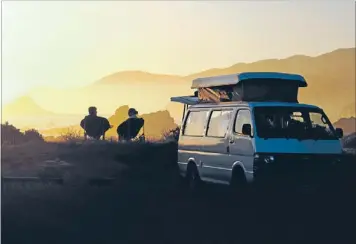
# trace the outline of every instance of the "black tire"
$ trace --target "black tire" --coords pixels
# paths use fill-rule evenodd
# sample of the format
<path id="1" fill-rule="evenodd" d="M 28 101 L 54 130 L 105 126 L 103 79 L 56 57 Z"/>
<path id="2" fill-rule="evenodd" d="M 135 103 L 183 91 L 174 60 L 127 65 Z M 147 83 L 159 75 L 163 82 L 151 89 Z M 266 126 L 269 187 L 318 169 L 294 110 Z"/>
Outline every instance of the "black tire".
<path id="1" fill-rule="evenodd" d="M 193 194 L 197 193 L 200 189 L 202 184 L 199 174 L 199 173 L 195 165 L 191 163 L 191 164 L 188 165 L 187 169 L 186 178 L 185 176 L 186 185 L 188 189 L 189 193 L 193 193 Z"/>
<path id="2" fill-rule="evenodd" d="M 233 198 L 239 198 L 246 197 L 248 192 L 248 183 L 246 179 L 245 175 L 242 169 L 241 168 L 237 168 L 233 170 L 231 179 L 230 183 L 230 187 L 231 193 Z"/>

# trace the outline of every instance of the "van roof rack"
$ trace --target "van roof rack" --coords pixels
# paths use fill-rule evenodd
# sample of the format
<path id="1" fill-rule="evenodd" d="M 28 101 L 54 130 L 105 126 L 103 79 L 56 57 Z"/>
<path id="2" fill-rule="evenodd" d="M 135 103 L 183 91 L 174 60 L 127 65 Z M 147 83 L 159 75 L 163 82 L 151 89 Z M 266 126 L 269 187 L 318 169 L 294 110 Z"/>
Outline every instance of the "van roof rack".
<path id="1" fill-rule="evenodd" d="M 170 101 L 171 100 L 173 102 L 177 102 L 189 105 L 194 105 L 200 103 L 200 101 L 198 97 L 196 96 L 179 96 L 175 97 L 171 97 Z"/>

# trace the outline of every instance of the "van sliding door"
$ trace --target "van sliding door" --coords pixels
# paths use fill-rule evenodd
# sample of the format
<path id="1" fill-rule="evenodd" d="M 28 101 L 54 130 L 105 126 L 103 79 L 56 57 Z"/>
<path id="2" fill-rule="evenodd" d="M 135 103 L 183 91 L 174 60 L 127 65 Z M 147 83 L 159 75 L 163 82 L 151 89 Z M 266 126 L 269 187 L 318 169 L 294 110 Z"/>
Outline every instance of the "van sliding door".
<path id="1" fill-rule="evenodd" d="M 233 108 L 224 108 L 222 109 L 213 109 L 210 114 L 209 119 L 207 126 L 206 134 L 203 140 L 203 149 L 202 163 L 201 177 L 208 181 L 220 183 L 228 183 L 230 178 L 231 170 L 231 163 L 229 163 L 229 159 L 228 142 L 227 138 L 228 136 L 228 130 L 232 123 L 233 112 Z"/>
<path id="2" fill-rule="evenodd" d="M 242 128 L 244 124 L 248 124 L 252 125 L 251 112 L 247 109 L 239 109 L 236 114 L 233 127 L 231 138 L 229 138 L 229 148 L 231 160 L 235 163 L 238 163 L 242 165 L 247 177 L 252 177 L 253 171 L 254 148 L 253 146 L 252 139 L 250 136 L 242 134 Z"/>

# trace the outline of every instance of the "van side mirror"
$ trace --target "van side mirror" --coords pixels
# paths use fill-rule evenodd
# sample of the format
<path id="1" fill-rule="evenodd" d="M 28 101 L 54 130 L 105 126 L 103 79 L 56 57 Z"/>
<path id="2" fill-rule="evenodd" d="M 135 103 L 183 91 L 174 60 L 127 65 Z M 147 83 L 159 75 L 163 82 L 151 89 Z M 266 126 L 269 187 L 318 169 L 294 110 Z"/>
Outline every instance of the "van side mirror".
<path id="1" fill-rule="evenodd" d="M 336 135 L 338 138 L 342 138 L 344 134 L 343 131 L 343 129 L 341 128 L 337 128 L 335 129 Z"/>
<path id="2" fill-rule="evenodd" d="M 252 129 L 251 124 L 243 124 L 242 129 L 242 134 L 245 135 L 252 136 Z"/>

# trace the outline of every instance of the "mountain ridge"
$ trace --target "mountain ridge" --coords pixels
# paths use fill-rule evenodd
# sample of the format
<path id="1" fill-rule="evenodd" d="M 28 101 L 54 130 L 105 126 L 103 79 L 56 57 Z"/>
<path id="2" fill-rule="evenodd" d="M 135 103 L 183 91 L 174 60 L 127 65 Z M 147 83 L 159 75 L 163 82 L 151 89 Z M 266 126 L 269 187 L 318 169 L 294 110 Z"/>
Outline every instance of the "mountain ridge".
<path id="1" fill-rule="evenodd" d="M 219 69 L 214 68 L 210 69 L 197 73 L 192 74 L 184 77 L 192 80 L 201 77 L 205 77 L 217 75 L 221 75 L 230 73 L 231 74 L 235 73 L 244 72 L 245 69 L 251 71 L 276 71 L 277 72 L 283 70 L 280 67 L 279 70 L 275 70 L 275 67 L 271 68 L 267 67 L 268 70 L 264 70 L 267 68 L 259 66 L 265 66 L 266 64 L 271 65 L 272 62 L 274 66 L 283 62 L 294 62 L 292 67 L 288 67 L 289 71 L 284 71 L 292 74 L 294 69 L 296 71 L 294 73 L 302 73 L 295 67 L 295 63 L 297 60 L 299 64 L 303 64 L 306 60 L 308 62 L 322 59 L 323 58 L 333 59 L 335 57 L 341 55 L 349 55 L 355 65 L 355 52 L 356 48 L 354 47 L 352 48 L 342 48 L 336 49 L 332 51 L 315 56 L 299 55 L 295 55 L 281 59 L 271 58 L 273 59 L 266 59 L 248 63 L 237 63 L 225 68 L 217 68 Z M 214 73 L 214 75 L 210 75 L 210 73 Z"/>
<path id="2" fill-rule="evenodd" d="M 21 96 L 3 107 L 2 111 L 3 117 L 24 116 L 22 115 L 41 116 L 53 115 L 56 114 L 52 112 L 45 109 L 44 109 L 34 101 L 34 99 L 29 96 Z"/>
<path id="3" fill-rule="evenodd" d="M 131 82 L 135 83 L 148 82 L 160 82 L 165 81 L 169 82 L 171 80 L 178 80 L 184 78 L 182 77 L 183 76 L 152 73 L 144 71 L 136 70 L 131 70 L 133 71 L 127 70 L 129 71 L 122 71 L 111 74 L 104 77 L 93 83 L 92 85 L 113 85 L 114 82 L 119 79 L 123 82 Z"/>
<path id="4" fill-rule="evenodd" d="M 344 132 L 344 135 L 349 135 L 356 132 L 356 117 L 350 117 L 346 118 L 341 118 L 332 125 L 336 128 L 342 128 Z"/>
<path id="5" fill-rule="evenodd" d="M 209 68 L 200 72 L 196 72 L 188 75 L 180 75 L 160 73 L 154 73 L 146 71 L 136 70 L 131 70 L 121 71 L 109 74 L 94 82 L 93 84 L 99 85 L 102 84 L 107 84 L 107 79 L 114 77 L 119 78 L 123 78 L 129 75 L 137 76 L 142 77 L 152 77 L 156 76 L 159 77 L 172 78 L 186 80 L 190 80 L 200 77 L 207 77 L 204 73 L 219 72 L 223 72 L 228 69 L 237 69 L 247 65 L 249 66 L 269 62 L 293 61 L 297 59 L 301 60 L 310 59 L 315 59 L 328 57 L 342 53 L 340 52 L 347 53 L 351 51 L 355 52 L 355 47 L 351 47 L 349 48 L 340 48 L 333 50 L 329 52 L 314 56 L 311 56 L 300 54 L 293 55 L 288 57 L 279 59 L 275 58 L 265 59 L 247 63 L 243 62 L 239 62 L 227 67 L 217 68 Z M 355 55 L 353 53 L 353 58 Z"/>
<path id="6" fill-rule="evenodd" d="M 61 114 L 68 112 L 72 114 L 83 114 L 87 112 L 87 106 L 96 105 L 101 113 L 109 114 L 123 104 L 130 104 L 143 113 L 149 113 L 160 110 L 165 109 L 169 103 L 171 96 L 189 95 L 193 92 L 190 88 L 192 78 L 238 73 L 248 71 L 270 71 L 302 74 L 308 82 L 308 87 L 300 90 L 298 98 L 300 102 L 314 104 L 323 108 L 333 122 L 344 116 L 354 116 L 355 90 L 355 47 L 351 48 L 340 48 L 317 56 L 295 55 L 281 59 L 267 59 L 249 63 L 237 63 L 225 68 L 214 68 L 186 76 L 159 74 L 135 70 L 117 72 L 103 77 L 83 88 L 70 89 L 66 91 L 62 90 L 55 92 L 50 90 L 45 94 L 41 92 L 30 94 L 46 108 Z M 175 114 L 174 119 L 181 120 L 181 112 L 178 108 L 177 113 L 169 110 L 170 114 Z M 25 110 L 23 114 L 28 114 Z"/>

